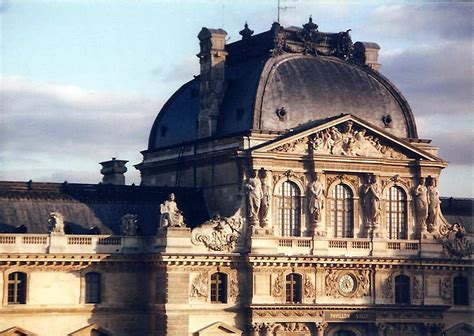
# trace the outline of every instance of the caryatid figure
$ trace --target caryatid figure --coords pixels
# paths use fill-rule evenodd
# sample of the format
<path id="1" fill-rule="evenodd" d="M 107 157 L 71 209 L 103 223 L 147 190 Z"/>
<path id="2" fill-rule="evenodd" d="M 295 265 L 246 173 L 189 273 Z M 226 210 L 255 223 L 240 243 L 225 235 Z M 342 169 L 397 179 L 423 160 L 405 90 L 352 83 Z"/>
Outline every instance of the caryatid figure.
<path id="1" fill-rule="evenodd" d="M 260 226 L 263 227 L 267 227 L 269 222 L 268 215 L 271 202 L 272 192 L 272 185 L 270 177 L 267 172 L 263 168 L 259 170 L 259 175 L 261 182 L 262 195 L 259 212 Z"/>
<path id="2" fill-rule="evenodd" d="M 427 189 L 425 185 L 425 178 L 421 176 L 420 181 L 414 192 L 415 196 L 416 216 L 417 214 L 419 228 L 424 232 L 427 230 L 427 224 L 426 224 L 428 216 L 428 196 Z"/>
<path id="3" fill-rule="evenodd" d="M 248 217 L 251 225 L 259 224 L 259 214 L 260 206 L 262 198 L 262 191 L 261 182 L 257 175 L 255 171 L 253 171 L 250 178 L 246 181 L 245 187 L 247 194 L 247 199 Z"/>
<path id="4" fill-rule="evenodd" d="M 308 189 L 309 193 L 309 202 L 308 206 L 309 208 L 309 212 L 314 223 L 317 224 L 321 219 L 322 212 L 324 208 L 325 194 L 324 184 L 322 183 L 318 174 L 315 174 L 315 181 L 311 182 Z"/>
<path id="5" fill-rule="evenodd" d="M 377 182 L 377 179 L 375 175 L 369 175 L 368 182 L 362 188 L 363 203 L 364 214 L 365 212 L 367 226 L 376 229 L 378 225 L 381 212 L 380 206 L 381 194 L 380 188 Z"/>
<path id="6" fill-rule="evenodd" d="M 439 196 L 439 191 L 437 187 L 437 182 L 435 179 L 431 179 L 431 184 L 427 188 L 428 210 L 427 221 L 428 231 L 431 232 L 435 231 L 440 210 L 440 204 L 441 202 Z"/>

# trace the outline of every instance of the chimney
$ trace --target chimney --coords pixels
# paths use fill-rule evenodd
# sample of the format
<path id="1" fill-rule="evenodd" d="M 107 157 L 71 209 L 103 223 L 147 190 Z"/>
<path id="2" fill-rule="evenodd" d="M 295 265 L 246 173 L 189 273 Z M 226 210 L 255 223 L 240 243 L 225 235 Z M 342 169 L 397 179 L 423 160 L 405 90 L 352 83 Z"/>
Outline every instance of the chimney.
<path id="1" fill-rule="evenodd" d="M 378 63 L 378 53 L 381 47 L 377 43 L 371 42 L 356 42 L 353 47 L 354 47 L 354 56 L 359 64 L 364 64 L 374 70 L 378 71 L 382 65 Z"/>
<path id="2" fill-rule="evenodd" d="M 116 158 L 112 158 L 112 160 L 101 162 L 102 168 L 100 172 L 103 176 L 102 183 L 107 184 L 121 185 L 125 185 L 125 178 L 124 174 L 127 170 L 126 166 L 125 166 L 128 161 L 124 160 L 116 160 Z"/>
<path id="3" fill-rule="evenodd" d="M 225 41 L 227 34 L 223 29 L 214 29 L 202 28 L 198 36 L 200 43 L 200 53 L 197 55 L 200 60 L 200 104 L 199 121 L 198 129 L 200 138 L 208 137 L 214 135 L 216 130 L 220 107 L 222 102 L 225 90 L 225 62 L 227 54 L 225 50 Z"/>

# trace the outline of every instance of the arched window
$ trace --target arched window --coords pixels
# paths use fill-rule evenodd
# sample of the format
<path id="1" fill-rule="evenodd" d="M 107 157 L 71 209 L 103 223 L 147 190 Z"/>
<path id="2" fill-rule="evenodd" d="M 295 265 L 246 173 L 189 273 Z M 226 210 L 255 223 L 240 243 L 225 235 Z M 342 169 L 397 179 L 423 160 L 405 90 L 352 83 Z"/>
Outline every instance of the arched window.
<path id="1" fill-rule="evenodd" d="M 469 305 L 470 299 L 469 286 L 469 282 L 467 278 L 462 276 L 458 276 L 453 279 L 453 299 L 454 305 Z"/>
<path id="2" fill-rule="evenodd" d="M 211 284 L 210 282 L 211 289 L 210 294 L 211 292 L 211 298 L 210 298 L 212 303 L 227 303 L 227 275 L 224 273 L 217 272 L 219 273 L 213 273 L 211 276 Z"/>
<path id="3" fill-rule="evenodd" d="M 407 239 L 407 200 L 405 192 L 399 187 L 395 186 L 387 189 L 385 197 L 386 203 L 386 226 L 389 239 Z"/>
<path id="4" fill-rule="evenodd" d="M 101 276 L 99 273 L 95 272 L 90 272 L 85 275 L 85 303 L 89 303 L 93 304 L 100 303 L 101 301 Z"/>
<path id="5" fill-rule="evenodd" d="M 8 275 L 8 304 L 26 304 L 27 280 L 27 274 L 20 272 L 13 272 Z"/>
<path id="6" fill-rule="evenodd" d="M 300 191 L 297 185 L 290 181 L 284 181 L 277 190 L 276 198 L 277 200 L 277 221 L 281 227 L 281 236 L 300 236 L 301 232 L 300 207 L 301 209 Z"/>
<path id="7" fill-rule="evenodd" d="M 334 237 L 343 238 L 353 238 L 353 196 L 352 192 L 348 186 L 341 183 L 335 186 L 332 190 L 330 200 L 330 222 L 334 230 Z"/>
<path id="8" fill-rule="evenodd" d="M 399 275 L 395 277 L 395 304 L 410 304 L 410 279 L 408 276 L 404 275 Z"/>
<path id="9" fill-rule="evenodd" d="M 286 276 L 286 302 L 289 303 L 301 303 L 302 299 L 302 276 L 298 274 L 294 273 L 291 273 Z"/>

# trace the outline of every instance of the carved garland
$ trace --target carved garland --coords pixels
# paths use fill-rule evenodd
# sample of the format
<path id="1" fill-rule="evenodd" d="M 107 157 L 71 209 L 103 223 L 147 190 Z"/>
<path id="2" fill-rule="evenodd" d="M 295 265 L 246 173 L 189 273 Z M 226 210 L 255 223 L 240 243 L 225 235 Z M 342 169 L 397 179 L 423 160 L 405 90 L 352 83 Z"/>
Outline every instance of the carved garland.
<path id="1" fill-rule="evenodd" d="M 382 285 L 382 297 L 388 299 L 393 299 L 393 273 L 391 273 L 385 280 Z"/>
<path id="2" fill-rule="evenodd" d="M 315 297 L 315 289 L 310 277 L 309 276 L 308 274 L 305 275 L 304 292 L 303 290 L 304 298 L 310 299 Z"/>
<path id="3" fill-rule="evenodd" d="M 283 273 L 284 272 L 280 271 L 277 276 L 273 284 L 272 291 L 272 295 L 275 297 L 282 297 L 284 294 L 283 286 L 284 284 Z"/>

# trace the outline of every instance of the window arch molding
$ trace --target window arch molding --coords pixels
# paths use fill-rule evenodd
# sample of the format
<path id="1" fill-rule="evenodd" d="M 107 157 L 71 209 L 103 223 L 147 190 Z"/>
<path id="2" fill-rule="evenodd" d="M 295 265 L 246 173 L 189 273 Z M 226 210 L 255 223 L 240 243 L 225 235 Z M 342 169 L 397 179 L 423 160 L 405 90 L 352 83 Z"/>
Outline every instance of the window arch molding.
<path id="1" fill-rule="evenodd" d="M 273 188 L 273 193 L 272 197 L 273 201 L 272 207 L 273 211 L 273 221 L 278 229 L 280 234 L 282 233 L 283 229 L 280 224 L 278 218 L 278 214 L 279 208 L 278 204 L 279 200 L 279 191 L 282 187 L 284 183 L 289 183 L 294 185 L 299 193 L 298 198 L 299 196 L 299 209 L 297 213 L 299 218 L 299 236 L 303 236 L 305 231 L 307 231 L 307 227 L 305 218 L 304 214 L 306 193 L 306 189 L 302 181 L 292 176 L 280 178 L 274 185 Z"/>
<path id="2" fill-rule="evenodd" d="M 24 273 L 26 276 L 26 287 L 25 300 L 25 304 L 29 304 L 29 297 L 31 285 L 30 281 L 31 277 L 30 275 L 32 270 L 28 269 L 22 267 L 14 266 L 5 271 L 4 273 L 4 277 L 3 282 L 4 283 L 3 290 L 3 305 L 8 305 L 8 286 L 9 282 L 8 282 L 10 274 L 17 273 L 15 272 Z"/>
<path id="3" fill-rule="evenodd" d="M 359 199 L 359 195 L 358 188 L 350 181 L 346 178 L 338 178 L 334 181 L 333 181 L 328 185 L 327 186 L 326 191 L 326 195 L 330 195 L 330 194 L 335 187 L 340 184 L 344 184 L 345 185 L 351 190 L 353 197 L 354 200 Z"/>

